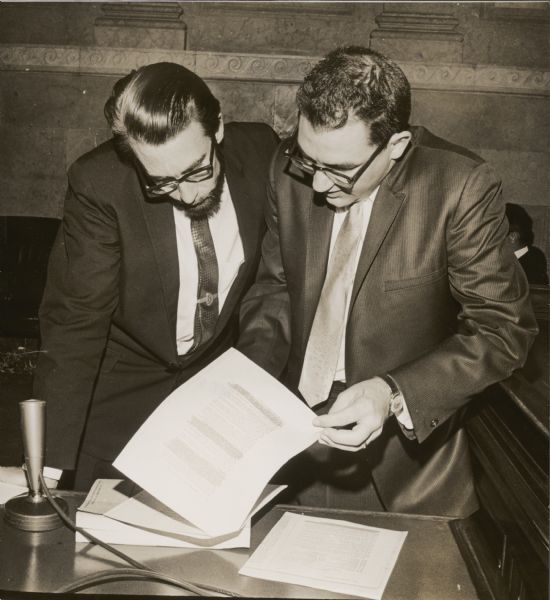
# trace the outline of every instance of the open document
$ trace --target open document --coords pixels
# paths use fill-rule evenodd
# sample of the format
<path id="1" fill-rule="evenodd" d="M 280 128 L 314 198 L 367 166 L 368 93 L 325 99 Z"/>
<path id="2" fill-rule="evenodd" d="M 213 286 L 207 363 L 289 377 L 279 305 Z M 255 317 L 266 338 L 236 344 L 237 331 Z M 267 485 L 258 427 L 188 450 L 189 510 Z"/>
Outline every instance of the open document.
<path id="1" fill-rule="evenodd" d="M 318 440 L 320 429 L 311 425 L 315 414 L 284 386 L 235 349 L 230 349 L 169 395 L 135 434 L 114 462 L 114 466 L 154 497 L 178 514 L 211 536 L 221 536 L 241 529 L 266 484 L 276 471 L 292 457 Z"/>
<path id="2" fill-rule="evenodd" d="M 275 581 L 291 583 L 379 600 L 382 596 L 406 536 L 406 532 L 375 528 L 345 521 L 302 515 L 286 512 L 268 534 L 238 573 L 245 575 Z"/>
<path id="3" fill-rule="evenodd" d="M 111 479 L 98 479 L 93 485 L 84 502 L 78 509 L 76 515 L 76 524 L 106 542 L 120 544 L 216 549 L 246 547 L 250 547 L 250 517 L 275 497 L 285 486 L 268 485 L 261 495 L 244 525 L 240 530 L 218 537 L 211 537 L 191 524 L 130 481 Z M 75 542 L 89 542 L 86 537 L 77 532 Z"/>

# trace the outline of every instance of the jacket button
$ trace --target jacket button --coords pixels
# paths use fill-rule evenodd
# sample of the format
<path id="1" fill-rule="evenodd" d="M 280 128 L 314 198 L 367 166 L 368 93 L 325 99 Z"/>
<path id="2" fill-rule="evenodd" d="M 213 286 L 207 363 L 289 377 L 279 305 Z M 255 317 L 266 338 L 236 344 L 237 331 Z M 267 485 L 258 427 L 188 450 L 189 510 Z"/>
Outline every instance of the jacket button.
<path id="1" fill-rule="evenodd" d="M 439 419 L 437 418 L 435 418 L 431 420 L 430 424 L 431 428 L 435 428 L 437 427 L 439 423 Z"/>

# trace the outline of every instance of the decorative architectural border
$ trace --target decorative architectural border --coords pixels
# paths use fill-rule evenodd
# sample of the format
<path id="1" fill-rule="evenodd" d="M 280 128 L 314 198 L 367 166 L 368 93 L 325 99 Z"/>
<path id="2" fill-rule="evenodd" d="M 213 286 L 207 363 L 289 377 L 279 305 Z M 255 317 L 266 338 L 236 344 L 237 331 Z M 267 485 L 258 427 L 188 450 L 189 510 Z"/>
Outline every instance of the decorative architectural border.
<path id="1" fill-rule="evenodd" d="M 286 14 L 294 15 L 297 13 L 301 15 L 312 16 L 345 16 L 353 14 L 353 3 L 345 2 L 278 2 L 276 3 L 267 1 L 261 2 L 256 0 L 252 2 L 208 2 L 202 5 L 201 10 L 205 12 L 216 13 L 238 13 L 254 11 L 254 13 L 273 14 L 280 16 Z"/>
<path id="2" fill-rule="evenodd" d="M 62 72 L 108 75 L 122 75 L 142 65 L 162 61 L 177 62 L 195 71 L 207 80 L 226 80 L 268 82 L 287 84 L 299 83 L 319 57 L 309 57 L 282 55 L 245 54 L 101 47 L 19 45 L 0 44 L 0 70 Z M 550 95 L 550 71 L 490 65 L 446 64 L 436 64 L 416 62 L 400 62 L 413 88 L 444 91 L 465 91 L 546 96 Z"/>

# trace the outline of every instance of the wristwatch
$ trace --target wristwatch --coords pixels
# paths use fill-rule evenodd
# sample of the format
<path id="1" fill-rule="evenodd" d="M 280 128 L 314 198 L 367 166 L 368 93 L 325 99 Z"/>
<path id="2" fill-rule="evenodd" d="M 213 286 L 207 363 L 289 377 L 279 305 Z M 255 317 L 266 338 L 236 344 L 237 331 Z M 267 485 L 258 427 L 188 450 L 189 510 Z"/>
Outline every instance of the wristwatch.
<path id="1" fill-rule="evenodd" d="M 388 374 L 380 375 L 381 379 L 389 386 L 391 391 L 389 411 L 389 415 L 394 414 L 397 418 L 403 411 L 403 396 L 397 384 L 393 378 Z"/>

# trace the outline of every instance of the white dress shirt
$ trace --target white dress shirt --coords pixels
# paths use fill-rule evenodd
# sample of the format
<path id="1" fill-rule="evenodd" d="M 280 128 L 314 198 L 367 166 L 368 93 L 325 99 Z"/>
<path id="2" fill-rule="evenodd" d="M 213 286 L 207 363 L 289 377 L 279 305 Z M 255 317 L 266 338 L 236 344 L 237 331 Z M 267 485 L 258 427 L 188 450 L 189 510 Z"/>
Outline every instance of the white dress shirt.
<path id="1" fill-rule="evenodd" d="M 194 323 L 197 300 L 198 278 L 198 266 L 192 238 L 190 220 L 185 212 L 174 207 L 174 213 L 179 269 L 179 286 L 176 333 L 178 355 L 184 355 L 193 345 Z M 220 313 L 230 289 L 237 275 L 239 268 L 244 261 L 244 253 L 235 210 L 226 181 L 224 181 L 220 207 L 216 214 L 209 219 L 209 225 L 215 248 L 218 265 L 219 276 L 218 287 L 218 304 Z"/>

